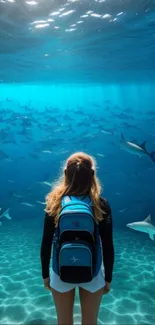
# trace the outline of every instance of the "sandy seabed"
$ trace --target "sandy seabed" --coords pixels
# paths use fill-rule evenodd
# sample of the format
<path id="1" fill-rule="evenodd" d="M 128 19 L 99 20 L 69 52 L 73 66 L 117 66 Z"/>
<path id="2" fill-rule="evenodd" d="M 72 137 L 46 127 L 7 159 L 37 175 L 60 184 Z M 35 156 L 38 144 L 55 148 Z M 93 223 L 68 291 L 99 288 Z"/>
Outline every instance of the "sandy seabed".
<path id="1" fill-rule="evenodd" d="M 24 222 L 22 223 L 13 223 L 2 225 L 0 229 L 0 324 L 7 325 L 49 325 L 57 325 L 55 306 L 50 292 L 44 289 L 41 275 L 40 260 L 40 245 L 42 233 L 42 229 L 32 224 L 31 227 Z M 130 230 L 122 231 L 116 230 L 114 233 L 115 257 L 115 264 L 110 294 L 103 297 L 100 309 L 98 323 L 107 325 L 116 324 L 136 324 L 134 325 L 146 324 L 155 325 L 155 241 L 151 241 L 146 234 L 140 234 Z M 74 323 L 79 325 L 81 321 L 79 300 L 77 292 L 76 295 L 74 311 Z"/>

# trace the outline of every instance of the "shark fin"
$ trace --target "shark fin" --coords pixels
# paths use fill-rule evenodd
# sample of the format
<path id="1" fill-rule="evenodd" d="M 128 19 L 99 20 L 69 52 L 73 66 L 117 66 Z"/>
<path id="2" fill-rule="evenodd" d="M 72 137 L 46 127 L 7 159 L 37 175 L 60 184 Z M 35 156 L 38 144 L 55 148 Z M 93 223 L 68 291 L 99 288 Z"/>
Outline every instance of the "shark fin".
<path id="1" fill-rule="evenodd" d="M 11 220 L 11 218 L 9 214 L 9 208 L 0 216 L 3 217 L 4 217 L 10 220 Z"/>
<path id="2" fill-rule="evenodd" d="M 145 146 L 146 148 L 146 139 L 142 144 L 138 145 L 143 149 L 146 150 Z"/>
<path id="3" fill-rule="evenodd" d="M 151 240 L 154 240 L 154 234 L 153 233 L 149 233 L 149 236 Z"/>
<path id="4" fill-rule="evenodd" d="M 149 213 L 148 217 L 144 220 L 144 222 L 151 223 L 151 215 Z"/>

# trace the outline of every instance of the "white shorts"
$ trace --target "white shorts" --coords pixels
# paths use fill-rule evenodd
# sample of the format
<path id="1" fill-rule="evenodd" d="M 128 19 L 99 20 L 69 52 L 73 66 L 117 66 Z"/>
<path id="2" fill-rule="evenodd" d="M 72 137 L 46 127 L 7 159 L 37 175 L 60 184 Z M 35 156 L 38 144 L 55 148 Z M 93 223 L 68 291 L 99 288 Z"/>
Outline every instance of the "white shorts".
<path id="1" fill-rule="evenodd" d="M 101 267 L 98 274 L 92 281 L 85 283 L 74 284 L 63 282 L 58 275 L 54 272 L 52 268 L 50 268 L 50 287 L 62 293 L 69 291 L 76 287 L 80 287 L 93 293 L 104 287 L 105 283 L 104 276 L 104 270 L 102 265 Z"/>

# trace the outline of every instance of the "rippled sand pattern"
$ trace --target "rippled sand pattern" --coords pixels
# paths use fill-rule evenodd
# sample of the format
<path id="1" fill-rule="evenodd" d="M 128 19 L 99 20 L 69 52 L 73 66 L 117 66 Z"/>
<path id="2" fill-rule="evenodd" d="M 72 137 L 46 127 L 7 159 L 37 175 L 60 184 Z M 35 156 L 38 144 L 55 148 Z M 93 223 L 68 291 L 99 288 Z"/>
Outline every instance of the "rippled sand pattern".
<path id="1" fill-rule="evenodd" d="M 25 223 L 19 225 L 15 224 L 8 226 L 1 227 L 0 232 L 1 243 L 0 250 L 0 324 L 42 325 L 49 324 L 57 324 L 56 319 L 56 314 L 52 298 L 50 293 L 44 289 L 40 269 L 40 252 L 41 228 L 37 224 L 37 220 L 31 224 L 31 229 L 27 227 Z M 155 242 L 151 241 L 145 234 L 143 235 L 130 231 L 116 231 L 114 236 L 115 244 L 115 267 L 111 292 L 103 298 L 99 316 L 99 324 L 155 324 L 155 253 Z M 74 313 L 75 324 L 80 324 L 80 309 L 78 295 L 76 297 Z"/>

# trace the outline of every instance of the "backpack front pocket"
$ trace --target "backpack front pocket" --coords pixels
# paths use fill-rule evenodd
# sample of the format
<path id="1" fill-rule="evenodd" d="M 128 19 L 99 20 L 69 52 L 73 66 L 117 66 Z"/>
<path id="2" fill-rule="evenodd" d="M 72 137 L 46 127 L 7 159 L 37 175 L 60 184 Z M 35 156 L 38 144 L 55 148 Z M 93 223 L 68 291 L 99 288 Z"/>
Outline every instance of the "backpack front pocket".
<path id="1" fill-rule="evenodd" d="M 78 241 L 77 243 L 75 242 L 67 242 L 63 244 L 62 245 L 59 252 L 59 272 L 61 280 L 65 282 L 72 283 L 79 283 L 90 282 L 93 278 L 93 251 L 92 246 L 87 243 Z"/>

